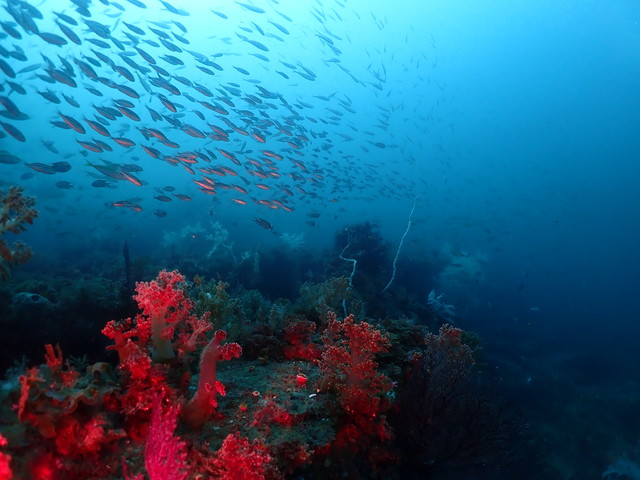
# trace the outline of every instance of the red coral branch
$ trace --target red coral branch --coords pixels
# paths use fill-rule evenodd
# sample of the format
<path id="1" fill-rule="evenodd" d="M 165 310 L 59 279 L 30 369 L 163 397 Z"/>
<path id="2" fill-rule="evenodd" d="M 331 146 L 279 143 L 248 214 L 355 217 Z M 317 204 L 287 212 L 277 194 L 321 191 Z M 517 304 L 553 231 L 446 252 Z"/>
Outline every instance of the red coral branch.
<path id="1" fill-rule="evenodd" d="M 242 349 L 240 345 L 236 343 L 221 344 L 226 338 L 226 332 L 222 330 L 217 330 L 212 339 L 202 352 L 200 366 L 200 373 L 197 391 L 184 408 L 182 419 L 193 429 L 199 429 L 209 418 L 217 408 L 216 394 L 226 395 L 224 385 L 216 379 L 217 371 L 217 361 L 228 360 L 241 357 Z"/>

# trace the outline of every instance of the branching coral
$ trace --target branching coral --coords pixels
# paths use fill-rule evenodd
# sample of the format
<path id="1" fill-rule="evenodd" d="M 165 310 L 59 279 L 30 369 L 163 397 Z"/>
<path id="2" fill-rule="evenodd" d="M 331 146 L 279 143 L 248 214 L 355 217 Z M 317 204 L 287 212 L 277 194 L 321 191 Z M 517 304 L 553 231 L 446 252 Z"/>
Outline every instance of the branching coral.
<path id="1" fill-rule="evenodd" d="M 490 390 L 478 382 L 479 378 L 473 375 L 474 360 L 472 348 L 464 342 L 465 336 L 463 331 L 445 323 L 436 334 L 430 333 L 425 337 L 423 350 L 414 355 L 397 399 L 392 420 L 397 443 L 403 455 L 403 464 L 413 472 L 420 472 L 422 478 L 432 478 L 437 471 L 490 471 L 508 468 L 520 460 L 525 425 L 520 416 L 506 405 L 493 399 Z"/>
<path id="2" fill-rule="evenodd" d="M 250 442 L 247 438 L 243 437 L 237 434 L 229 434 L 225 439 L 220 449 L 217 453 L 213 465 L 216 471 L 215 478 L 222 480 L 263 480 L 266 478 L 278 478 L 270 470 L 270 465 L 272 458 L 265 447 L 258 441 Z"/>
<path id="3" fill-rule="evenodd" d="M 391 382 L 388 378 L 377 371 L 378 364 L 375 360 L 375 355 L 387 351 L 390 345 L 387 335 L 366 322 L 356 322 L 353 315 L 348 316 L 342 321 L 337 320 L 336 316 L 331 311 L 329 323 L 322 337 L 325 348 L 321 358 L 320 367 L 323 374 L 325 383 L 337 391 L 340 402 L 346 413 L 350 415 L 361 415 L 372 418 L 380 413 L 382 397 L 391 389 Z"/>
<path id="4" fill-rule="evenodd" d="M 6 232 L 17 234 L 26 230 L 25 224 L 32 224 L 39 212 L 34 208 L 36 198 L 22 195 L 23 188 L 18 186 L 11 186 L 7 192 L 0 191 L 0 279 L 7 279 L 10 274 L 10 266 L 13 265 L 24 263 L 30 259 L 32 255 L 30 247 L 23 243 L 18 241 L 10 245 L 2 238 Z"/>

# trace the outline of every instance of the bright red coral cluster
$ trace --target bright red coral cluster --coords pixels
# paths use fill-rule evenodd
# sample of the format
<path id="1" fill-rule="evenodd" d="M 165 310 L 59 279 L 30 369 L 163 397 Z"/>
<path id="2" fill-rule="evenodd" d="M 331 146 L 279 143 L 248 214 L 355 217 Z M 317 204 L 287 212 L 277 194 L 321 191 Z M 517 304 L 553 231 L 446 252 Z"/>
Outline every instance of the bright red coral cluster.
<path id="1" fill-rule="evenodd" d="M 0 452 L 0 480 L 11 480 L 13 476 L 10 466 L 11 456 L 7 454 Z M 0 434 L 0 447 L 3 447 L 7 445 L 7 440 Z"/>
<path id="2" fill-rule="evenodd" d="M 301 364 L 288 361 L 275 391 L 247 388 L 227 402 L 241 401 L 236 418 L 228 418 L 218 410 L 218 395 L 226 395 L 225 385 L 218 380 L 218 363 L 242 356 L 241 345 L 228 341 L 225 330 L 213 331 L 209 312 L 198 317 L 192 313 L 193 304 L 187 294 L 185 277 L 176 271 L 161 271 L 155 280 L 137 283 L 135 299 L 141 311 L 134 317 L 107 323 L 102 332 L 114 342 L 109 348 L 118 354 L 118 369 L 102 362 L 91 365 L 83 372 L 64 358 L 61 349 L 47 344 L 44 365 L 29 369 L 20 378 L 21 391 L 14 408 L 34 448 L 19 467 L 33 478 L 52 480 L 111 477 L 119 473 L 113 467 L 122 464 L 126 480 L 183 480 L 203 477 L 227 480 L 279 480 L 283 473 L 296 473 L 304 465 L 323 459 L 365 454 L 369 465 L 378 465 L 388 457 L 387 446 L 391 433 L 385 417 L 390 405 L 388 394 L 392 387 L 390 379 L 380 372 L 376 357 L 390 349 L 389 335 L 373 325 L 350 316 L 340 320 L 331 312 L 318 342 L 316 323 L 299 316 L 286 329 L 284 351 L 287 358 L 313 362 L 303 365 L 309 377 L 300 372 Z M 317 405 L 334 416 L 333 430 L 322 427 L 322 436 L 314 444 L 299 436 Z M 10 473 L 7 455 L 0 453 L 0 480 L 10 479 L 1 475 Z M 455 346 L 458 330 L 452 329 L 438 338 Z M 197 386 L 191 394 L 192 377 L 198 352 L 200 357 Z M 315 392 L 291 410 L 294 400 L 306 398 L 303 387 Z M 216 428 L 202 429 L 212 419 L 216 421 Z M 224 438 L 219 450 L 211 450 L 211 446 Z M 249 365 L 246 372 L 254 372 L 256 366 Z"/>
<path id="3" fill-rule="evenodd" d="M 79 476 L 104 475 L 106 471 L 104 463 L 96 462 L 97 458 L 104 458 L 115 451 L 117 441 L 125 437 L 125 432 L 111 425 L 107 400 L 116 394 L 117 385 L 111 383 L 107 372 L 96 369 L 89 370 L 87 375 L 83 376 L 64 361 L 60 349 L 47 344 L 45 357 L 47 364 L 30 369 L 20 377 L 21 393 L 16 409 L 20 421 L 36 430 L 50 445 L 48 454 L 34 459 L 29 468 L 33 478 L 64 478 L 60 475 L 47 476 L 43 472 L 48 471 L 65 472 Z"/>
<path id="4" fill-rule="evenodd" d="M 149 393 L 158 389 L 171 390 L 166 384 L 166 377 L 177 349 L 179 360 L 186 364 L 191 361 L 189 354 L 205 341 L 205 334 L 212 329 L 208 313 L 198 318 L 190 313 L 194 305 L 180 286 L 186 280 L 179 272 L 162 270 L 155 281 L 137 283 L 135 299 L 142 311 L 134 318 L 119 322 L 110 321 L 102 332 L 114 341 L 113 349 L 117 350 L 120 360 L 120 369 L 129 374 L 128 403 L 130 412 L 149 405 Z M 185 406 L 182 413 L 183 420 L 194 429 L 199 427 L 209 418 L 217 406 L 216 394 L 225 395 L 224 385 L 216 379 L 217 361 L 240 357 L 243 349 L 236 343 L 222 344 L 226 338 L 226 331 L 218 330 L 202 352 L 198 388 L 191 400 Z"/>
<path id="5" fill-rule="evenodd" d="M 230 434 L 226 437 L 213 462 L 213 468 L 215 472 L 214 478 L 221 480 L 263 480 L 266 478 L 275 478 L 274 474 L 269 475 L 270 471 L 270 464 L 272 459 L 264 445 L 257 441 L 252 442 L 236 433 Z"/>
<path id="6" fill-rule="evenodd" d="M 157 361 L 166 361 L 172 359 L 175 355 L 172 342 L 176 328 L 182 325 L 191 314 L 193 304 L 179 285 L 185 282 L 185 277 L 177 271 L 170 271 L 162 270 L 154 281 L 148 282 L 137 282 L 136 287 L 137 294 L 133 296 L 142 312 L 136 319 L 139 332 L 147 335 L 151 334 L 153 345 L 153 359 Z"/>

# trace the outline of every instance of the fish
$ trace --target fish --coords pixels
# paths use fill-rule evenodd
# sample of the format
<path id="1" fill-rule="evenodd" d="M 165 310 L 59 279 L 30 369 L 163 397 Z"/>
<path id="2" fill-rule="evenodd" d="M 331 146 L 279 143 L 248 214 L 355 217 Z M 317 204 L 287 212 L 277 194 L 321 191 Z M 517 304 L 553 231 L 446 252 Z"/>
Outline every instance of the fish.
<path id="1" fill-rule="evenodd" d="M 225 14 L 221 12 L 213 10 L 210 11 L 215 14 L 221 18 L 226 19 L 228 19 L 228 16 Z"/>
<path id="2" fill-rule="evenodd" d="M 253 5 L 235 1 L 237 4 L 250 11 L 257 13 L 265 13 L 265 10 L 259 7 Z"/>
<path id="3" fill-rule="evenodd" d="M 0 126 L 2 126 L 5 131 L 11 136 L 17 140 L 21 142 L 25 142 L 26 138 L 24 134 L 16 127 L 10 124 L 3 122 L 0 121 Z"/>
<path id="4" fill-rule="evenodd" d="M 83 147 L 90 151 L 97 153 L 103 152 L 103 149 L 95 143 L 87 141 L 75 140 L 79 144 Z"/>
<path id="5" fill-rule="evenodd" d="M 68 116 L 60 112 L 58 112 L 59 115 L 66 124 L 72 129 L 81 134 L 87 133 L 84 127 L 77 120 L 70 116 Z"/>
<path id="6" fill-rule="evenodd" d="M 63 173 L 69 171 L 71 168 L 71 164 L 65 161 L 59 161 L 51 164 L 51 166 L 55 171 L 59 173 Z"/>
<path id="7" fill-rule="evenodd" d="M 48 175 L 52 175 L 59 172 L 57 172 L 57 171 L 53 166 L 38 162 L 34 162 L 36 163 L 25 163 L 25 165 L 34 170 L 38 172 L 43 173 Z"/>
<path id="8" fill-rule="evenodd" d="M 103 179 L 99 179 L 94 181 L 90 184 L 94 187 L 99 188 L 116 188 L 111 183 Z"/>
<path id="9" fill-rule="evenodd" d="M 8 152 L 3 150 L 4 151 L 0 151 L 0 164 L 17 164 L 21 162 L 20 158 Z"/>
<path id="10" fill-rule="evenodd" d="M 59 35 L 51 33 L 45 32 L 38 32 L 37 35 L 46 42 L 53 45 L 58 46 L 62 46 L 68 44 L 68 41 L 63 37 Z"/>
<path id="11" fill-rule="evenodd" d="M 375 148 L 405 150 L 390 126 L 392 115 L 406 107 L 389 102 L 388 106 L 376 101 L 363 117 L 349 97 L 321 81 L 330 79 L 326 72 L 334 70 L 341 92 L 362 89 L 374 97 L 390 99 L 383 54 L 359 73 L 341 64 L 341 51 L 350 39 L 333 29 L 340 17 L 333 8 L 314 6 L 309 10 L 321 24 L 305 31 L 285 13 L 267 7 L 268 2 L 238 1 L 226 4 L 223 11 L 205 9 L 203 19 L 215 39 L 203 50 L 191 35 L 186 2 L 158 0 L 156 9 L 148 9 L 145 1 L 73 0 L 74 10 L 54 11 L 47 1 L 34 11 L 23 0 L 6 0 L 7 21 L 1 24 L 7 38 L 29 38 L 42 55 L 4 41 L 0 53 L 0 70 L 6 79 L 0 90 L 8 91 L 0 98 L 3 142 L 26 137 L 14 125 L 26 124 L 25 134 L 55 128 L 55 136 L 40 133 L 29 147 L 33 159 L 50 158 L 62 151 L 66 162 L 31 164 L 45 171 L 81 173 L 76 158 L 88 159 L 88 178 L 73 175 L 73 185 L 82 192 L 83 182 L 94 188 L 131 188 L 129 182 L 150 195 L 145 198 L 193 199 L 194 206 L 200 193 L 240 205 L 252 205 L 245 211 L 253 216 L 253 208 L 263 207 L 282 212 L 293 212 L 298 201 L 310 205 L 300 217 L 319 212 L 313 205 L 325 192 L 358 191 L 357 178 L 375 181 L 375 169 L 364 154 Z M 302 58 L 279 42 L 294 36 L 305 50 L 322 49 L 322 58 Z M 182 167 L 171 171 L 182 193 L 163 189 L 154 180 L 171 167 Z M 415 186 L 401 186 L 401 181 L 393 177 L 381 187 L 380 195 L 397 196 Z M 105 204 L 142 212 L 143 198 L 118 202 L 111 198 Z M 298 86 L 300 79 L 326 85 L 322 90 L 311 92 Z M 7 157 L 0 156 L 0 163 L 23 163 L 7 145 Z M 363 161 L 356 162 L 357 151 L 362 152 Z M 17 95 L 31 95 L 27 102 Z M 50 53 L 63 46 L 60 55 Z"/>
<path id="12" fill-rule="evenodd" d="M 172 13 L 183 16 L 189 16 L 190 14 L 186 11 L 182 9 L 179 9 L 173 6 L 167 2 L 163 0 L 159 0 L 170 13 Z"/>
<path id="13" fill-rule="evenodd" d="M 52 12 L 61 20 L 73 26 L 77 26 L 78 22 L 72 17 L 63 13 L 57 12 Z"/>
<path id="14" fill-rule="evenodd" d="M 85 118 L 85 122 L 95 131 L 101 135 L 102 135 L 106 137 L 110 137 L 111 136 L 108 130 L 103 125 L 99 123 Z"/>
<path id="15" fill-rule="evenodd" d="M 122 137 L 115 137 L 111 139 L 116 142 L 119 145 L 126 148 L 129 148 L 136 145 L 137 144 L 133 141 L 129 139 Z"/>
<path id="16" fill-rule="evenodd" d="M 137 26 L 123 21 L 122 23 L 129 29 L 133 32 L 137 34 L 142 36 L 146 35 L 146 32 L 144 30 Z"/>
<path id="17" fill-rule="evenodd" d="M 12 67 L 6 62 L 4 60 L 0 59 L 0 70 L 7 76 L 11 78 L 16 78 L 16 74 Z"/>
<path id="18" fill-rule="evenodd" d="M 263 218 L 255 217 L 254 222 L 258 224 L 261 227 L 267 230 L 273 230 L 273 227 L 271 223 L 264 219 Z"/>
<path id="19" fill-rule="evenodd" d="M 16 39 L 21 39 L 22 37 L 19 31 L 15 29 L 13 25 L 10 23 L 5 21 L 1 21 L 0 24 L 5 32 L 12 37 Z"/>
<path id="20" fill-rule="evenodd" d="M 67 38 L 72 42 L 78 45 L 79 45 L 83 44 L 80 38 L 72 29 L 65 25 L 59 22 L 55 22 L 58 27 Z"/>

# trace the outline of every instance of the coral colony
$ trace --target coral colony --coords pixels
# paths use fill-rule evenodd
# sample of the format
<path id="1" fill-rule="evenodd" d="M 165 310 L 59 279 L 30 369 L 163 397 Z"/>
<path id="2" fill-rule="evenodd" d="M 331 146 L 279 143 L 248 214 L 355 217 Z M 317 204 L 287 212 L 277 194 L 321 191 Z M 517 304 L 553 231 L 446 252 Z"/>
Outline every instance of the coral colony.
<path id="1" fill-rule="evenodd" d="M 347 249 L 361 241 L 357 233 L 347 233 L 347 245 L 337 258 L 352 262 L 351 275 L 302 285 L 299 301 L 268 300 L 257 291 L 245 290 L 236 297 L 227 292 L 228 284 L 195 277 L 190 281 L 178 271 L 161 270 L 154 280 L 136 283 L 130 317 L 106 322 L 101 329 L 106 348 L 92 365 L 87 359 L 66 358 L 60 345 L 44 344 L 44 364 L 28 367 L 23 364 L 10 369 L 0 391 L 0 480 L 21 479 L 56 480 L 96 479 L 171 480 L 203 479 L 248 480 L 299 478 L 400 478 L 413 471 L 426 475 L 439 469 L 489 468 L 496 471 L 511 465 L 521 423 L 488 401 L 474 366 L 473 337 L 447 323 L 453 318 L 453 308 L 432 290 L 427 304 L 442 327 L 437 335 L 409 319 L 364 320 L 349 312 L 364 311 L 352 285 L 360 263 L 344 256 Z M 18 234 L 37 217 L 34 198 L 23 196 L 21 187 L 11 187 L 1 198 L 0 234 Z M 10 267 L 28 260 L 31 249 L 17 241 L 11 246 L 0 236 L 1 275 L 8 278 Z M 377 238 L 366 224 L 361 229 L 368 246 Z M 369 247 L 370 257 L 378 259 L 382 250 Z M 126 246 L 124 251 L 129 279 L 130 263 Z M 361 264 L 365 273 L 371 262 Z"/>
<path id="2" fill-rule="evenodd" d="M 176 480 L 204 478 L 237 480 L 338 477 L 342 471 L 354 478 L 394 478 L 392 472 L 403 460 L 394 440 L 421 444 L 430 441 L 401 422 L 408 412 L 419 422 L 430 423 L 424 416 L 434 414 L 443 397 L 472 372 L 472 350 L 463 343 L 463 331 L 447 325 L 437 334 L 416 335 L 422 327 L 407 324 L 390 334 L 380 327 L 350 315 L 342 319 L 330 311 L 317 321 L 300 314 L 290 316 L 280 339 L 265 331 L 246 334 L 247 359 L 240 344 L 227 339 L 227 331 L 217 327 L 226 326 L 238 300 L 228 296 L 223 283 L 188 282 L 180 272 L 162 270 L 152 282 L 137 282 L 135 298 L 139 312 L 135 317 L 109 321 L 102 331 L 117 356 L 117 367 L 103 361 L 92 364 L 64 357 L 61 347 L 48 344 L 44 349 L 44 364 L 24 370 L 10 395 L 11 407 L 3 407 L 0 442 L 0 479 L 127 479 Z M 337 294 L 329 290 L 347 281 L 321 284 L 316 294 L 324 301 Z M 438 376 L 427 396 L 419 387 L 436 372 Z M 428 406 L 409 396 L 418 387 L 418 394 L 429 399 Z M 394 345 L 394 339 L 410 344 L 413 351 L 402 353 L 400 341 Z M 404 410 L 400 416 L 396 409 L 396 394 Z M 274 307 L 268 316 L 282 318 Z M 198 307 L 198 295 L 207 303 Z"/>

